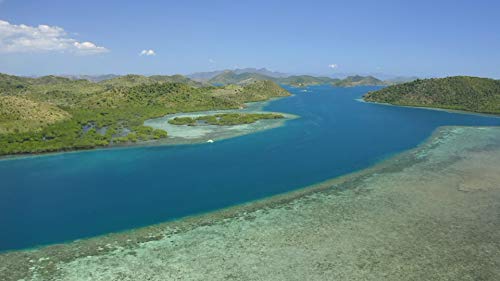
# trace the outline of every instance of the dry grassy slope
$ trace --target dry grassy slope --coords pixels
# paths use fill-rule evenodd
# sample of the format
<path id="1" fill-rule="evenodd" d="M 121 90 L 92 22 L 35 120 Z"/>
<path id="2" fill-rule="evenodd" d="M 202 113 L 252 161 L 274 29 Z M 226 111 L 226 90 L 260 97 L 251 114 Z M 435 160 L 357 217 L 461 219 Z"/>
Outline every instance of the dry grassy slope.
<path id="1" fill-rule="evenodd" d="M 39 129 L 47 125 L 66 119 L 70 118 L 70 114 L 67 112 L 51 104 L 42 102 L 38 102 L 15 96 L 0 96 L 0 133 L 19 132 L 25 132 Z"/>

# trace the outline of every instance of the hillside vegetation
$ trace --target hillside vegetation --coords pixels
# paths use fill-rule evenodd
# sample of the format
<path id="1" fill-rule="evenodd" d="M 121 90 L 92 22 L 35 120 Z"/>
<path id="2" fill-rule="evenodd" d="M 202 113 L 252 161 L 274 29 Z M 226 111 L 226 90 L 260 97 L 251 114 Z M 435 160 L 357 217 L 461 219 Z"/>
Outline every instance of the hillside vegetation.
<path id="1" fill-rule="evenodd" d="M 315 85 L 329 84 L 333 84 L 341 80 L 327 77 L 318 77 L 306 75 L 300 75 L 298 76 L 291 76 L 283 78 L 280 78 L 276 79 L 278 83 L 282 84 L 289 85 L 296 87 L 301 87 Z"/>
<path id="2" fill-rule="evenodd" d="M 20 97 L 14 96 L 0 96 L 0 134 L 5 133 L 14 133 L 32 131 L 37 131 L 46 126 L 70 118 L 70 114 L 56 106 L 47 103 L 34 101 Z"/>
<path id="3" fill-rule="evenodd" d="M 128 87 L 141 85 L 145 84 L 166 83 L 181 83 L 186 84 L 193 87 L 201 87 L 205 84 L 198 82 L 194 81 L 184 76 L 180 75 L 174 75 L 170 76 L 164 75 L 155 75 L 147 77 L 147 76 L 129 74 L 124 76 L 115 77 L 111 79 L 100 81 L 99 84 L 107 86 L 120 87 Z"/>
<path id="4" fill-rule="evenodd" d="M 412 82 L 392 86 L 376 91 L 367 93 L 364 97 L 365 101 L 387 103 L 397 105 L 411 106 L 432 107 L 485 113 L 500 114 L 500 81 L 492 79 L 463 76 L 420 80 L 416 80 Z"/>
<path id="5" fill-rule="evenodd" d="M 327 77 L 321 77 L 306 75 L 296 75 L 284 77 L 273 77 L 258 73 L 238 73 L 231 71 L 225 71 L 208 80 L 208 83 L 215 85 L 221 85 L 234 84 L 243 85 L 257 81 L 274 81 L 275 83 L 297 87 L 302 87 L 314 85 L 330 85 L 342 87 L 359 86 L 366 86 L 385 85 L 394 84 L 394 82 L 384 81 L 378 79 L 372 76 L 350 76 L 343 79 L 339 79 Z"/>
<path id="6" fill-rule="evenodd" d="M 388 85 L 389 83 L 390 82 L 385 82 L 376 78 L 372 76 L 362 76 L 356 75 L 354 76 L 349 76 L 344 79 L 334 82 L 333 85 L 341 87 L 362 86 L 371 86 Z"/>
<path id="7" fill-rule="evenodd" d="M 271 119 L 277 119 L 284 118 L 284 116 L 280 114 L 270 113 L 221 113 L 223 114 L 208 115 L 196 117 L 175 117 L 167 122 L 174 125 L 184 125 L 193 126 L 209 124 L 210 125 L 227 126 L 256 123 L 258 120 Z"/>
<path id="8" fill-rule="evenodd" d="M 115 144 L 154 140 L 167 137 L 167 132 L 142 125 L 148 119 L 179 112 L 201 111 L 219 109 L 231 109 L 243 107 L 245 102 L 266 100 L 273 97 L 286 96 L 290 94 L 272 81 L 258 81 L 241 86 L 231 85 L 222 87 L 204 86 L 197 82 L 190 82 L 188 78 L 176 76 L 154 76 L 126 75 L 97 83 L 86 80 L 74 80 L 62 77 L 50 76 L 41 77 L 36 79 L 0 74 L 0 155 L 22 153 L 28 153 L 90 148 Z"/>
<path id="9" fill-rule="evenodd" d="M 236 74 L 249 73 L 253 73 L 262 75 L 268 77 L 275 77 L 273 78 L 281 77 L 285 77 L 289 76 L 288 74 L 269 70 L 265 68 L 238 68 L 234 69 L 218 70 L 206 72 L 200 72 L 194 73 L 187 75 L 187 77 L 196 81 L 203 82 L 207 82 L 216 76 L 221 74 L 225 72 L 232 72 Z"/>
<path id="10" fill-rule="evenodd" d="M 232 71 L 224 71 L 224 72 L 207 81 L 211 84 L 214 85 L 241 84 L 248 84 L 256 81 L 273 80 L 273 78 L 268 76 L 256 73 L 244 73 L 238 74 Z"/>

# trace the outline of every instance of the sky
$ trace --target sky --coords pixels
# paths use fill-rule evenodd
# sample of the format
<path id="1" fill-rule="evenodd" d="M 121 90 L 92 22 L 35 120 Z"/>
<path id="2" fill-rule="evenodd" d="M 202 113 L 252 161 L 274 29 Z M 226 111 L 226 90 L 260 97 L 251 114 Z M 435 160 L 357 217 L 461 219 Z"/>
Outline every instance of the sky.
<path id="1" fill-rule="evenodd" d="M 460 0 L 380 1 L 262 1 L 258 0 L 246 1 L 163 1 L 89 0 L 83 1 L 51 0 L 0 0 L 0 72 L 19 75 L 75 74 L 174 74 L 248 67 L 263 67 L 279 72 L 330 75 L 345 73 L 381 73 L 393 75 L 426 77 L 435 76 L 468 75 L 500 79 L 500 0 L 464 1 Z"/>

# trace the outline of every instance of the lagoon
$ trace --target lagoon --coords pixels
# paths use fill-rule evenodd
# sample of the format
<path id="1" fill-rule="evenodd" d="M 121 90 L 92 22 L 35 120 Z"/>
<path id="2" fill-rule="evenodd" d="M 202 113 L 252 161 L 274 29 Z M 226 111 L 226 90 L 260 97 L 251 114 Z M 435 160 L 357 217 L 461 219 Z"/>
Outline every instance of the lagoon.
<path id="1" fill-rule="evenodd" d="M 395 154 L 414 147 L 428 138 L 437 127 L 450 125 L 471 126 L 500 126 L 500 118 L 494 117 L 423 109 L 388 106 L 360 102 L 356 100 L 374 87 L 339 88 L 328 86 L 307 87 L 307 92 L 294 88 L 288 88 L 295 96 L 270 102 L 264 110 L 293 114 L 301 117 L 286 122 L 284 126 L 239 137 L 221 140 L 211 143 L 168 146 L 151 146 L 57 154 L 0 161 L 0 226 L 0 250 L 9 250 L 61 242 L 143 226 L 214 210 L 294 190 L 367 167 Z"/>

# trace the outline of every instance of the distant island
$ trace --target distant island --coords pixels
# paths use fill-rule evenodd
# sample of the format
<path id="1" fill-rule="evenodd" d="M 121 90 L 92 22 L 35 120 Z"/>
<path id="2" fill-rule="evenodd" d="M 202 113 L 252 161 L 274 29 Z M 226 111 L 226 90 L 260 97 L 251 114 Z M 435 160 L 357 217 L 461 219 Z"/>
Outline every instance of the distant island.
<path id="1" fill-rule="evenodd" d="M 0 155 L 49 152 L 67 150 L 84 149 L 155 140 L 167 137 L 168 132 L 143 125 L 145 120 L 175 113 L 227 109 L 236 109 L 244 107 L 246 102 L 264 101 L 271 98 L 288 96 L 291 94 L 271 80 L 255 81 L 242 85 L 213 86 L 195 81 L 181 75 L 167 76 L 158 76 L 126 75 L 96 82 L 82 79 L 77 80 L 58 76 L 46 76 L 38 78 L 31 78 L 0 74 Z"/>
<path id="2" fill-rule="evenodd" d="M 407 106 L 428 107 L 468 111 L 480 113 L 496 114 L 500 114 L 500 80 L 485 78 L 462 76 L 455 76 L 453 77 L 426 79 L 390 86 L 377 91 L 373 91 L 366 94 L 363 98 L 365 101 Z"/>
<path id="3" fill-rule="evenodd" d="M 331 85 L 341 87 L 364 86 L 376 86 L 391 85 L 403 82 L 404 81 L 409 81 L 399 77 L 399 80 L 391 80 L 383 81 L 372 76 L 358 76 L 360 75 L 349 76 L 343 79 L 305 75 L 280 76 L 278 77 L 270 76 L 257 72 L 238 72 L 229 70 L 217 74 L 209 79 L 201 79 L 197 81 L 216 85 L 239 84 L 245 84 L 257 81 L 270 80 L 278 84 L 294 86 L 295 87 L 303 87 L 315 85 Z M 410 80 L 414 78 L 409 78 Z"/>
<path id="4" fill-rule="evenodd" d="M 194 126 L 207 124 L 210 125 L 229 126 L 234 125 L 249 124 L 254 123 L 259 120 L 270 119 L 277 119 L 284 118 L 283 114 L 267 113 L 221 113 L 223 114 L 207 115 L 196 117 L 176 117 L 169 120 L 168 123 L 175 125 L 183 125 Z"/>
<path id="5" fill-rule="evenodd" d="M 133 84 L 142 83 L 150 83 L 151 81 L 166 82 L 173 82 L 186 83 L 195 87 L 231 85 L 229 84 L 243 85 L 257 81 L 263 81 L 267 80 L 272 81 L 278 84 L 296 87 L 304 87 L 316 85 L 331 85 L 339 87 L 368 86 L 384 86 L 398 84 L 416 80 L 419 77 L 408 77 L 400 76 L 389 78 L 382 80 L 370 75 L 349 75 L 342 79 L 324 76 L 302 75 L 293 75 L 279 72 L 271 71 L 265 68 L 242 68 L 238 69 L 219 70 L 206 72 L 199 72 L 187 75 L 155 75 L 147 77 L 140 75 L 127 75 L 129 82 Z M 113 74 L 106 74 L 104 75 L 62 75 L 61 77 L 69 78 L 73 80 L 79 80 L 83 79 L 95 82 L 109 81 L 103 84 L 114 84 L 114 78 L 126 77 Z"/>
<path id="6" fill-rule="evenodd" d="M 207 81 L 218 75 L 222 74 L 226 72 L 232 72 L 236 74 L 251 73 L 259 74 L 264 76 L 277 78 L 280 77 L 286 77 L 291 76 L 288 74 L 269 70 L 265 68 L 238 68 L 234 69 L 218 70 L 206 72 L 198 72 L 187 75 L 187 77 L 193 80 L 198 81 Z"/>
<path id="7" fill-rule="evenodd" d="M 243 84 L 249 81 L 258 80 L 271 80 L 279 84 L 290 85 L 296 87 L 304 87 L 314 85 L 322 85 L 347 86 L 345 87 L 356 86 L 390 85 L 412 81 L 418 79 L 418 77 L 412 76 L 395 76 L 391 77 L 386 75 L 386 78 L 382 80 L 371 75 L 336 74 L 337 77 L 332 77 L 313 75 L 292 74 L 273 71 L 263 68 L 238 68 L 234 69 L 229 69 L 204 72 L 197 72 L 185 76 L 195 81 L 203 83 L 223 85 L 224 84 Z M 72 76 L 83 78 L 102 81 L 111 75 L 104 75 L 102 76 Z"/>

